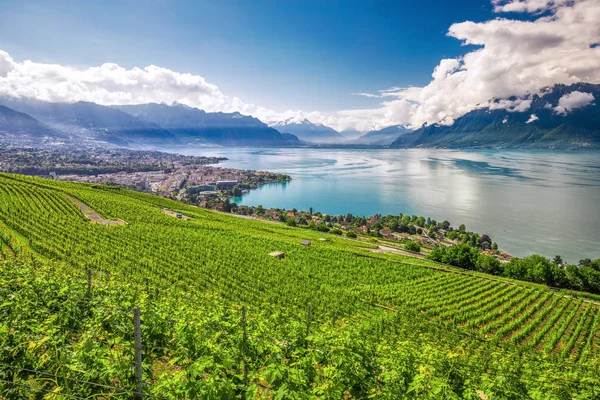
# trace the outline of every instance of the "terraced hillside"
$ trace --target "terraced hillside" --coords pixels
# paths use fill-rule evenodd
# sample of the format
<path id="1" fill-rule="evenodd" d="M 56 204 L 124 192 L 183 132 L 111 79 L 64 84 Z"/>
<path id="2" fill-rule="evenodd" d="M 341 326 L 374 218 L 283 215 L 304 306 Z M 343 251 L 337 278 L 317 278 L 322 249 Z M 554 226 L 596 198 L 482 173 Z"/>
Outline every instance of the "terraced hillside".
<path id="1" fill-rule="evenodd" d="M 132 309 L 141 307 L 145 393 L 161 397 L 363 398 L 367 397 L 466 398 L 593 398 L 599 394 L 597 371 L 600 352 L 600 306 L 584 296 L 577 298 L 539 286 L 470 273 L 416 258 L 371 252 L 367 243 L 276 224 L 234 217 L 135 192 L 6 174 L 0 174 L 0 250 L 5 260 L 0 273 L 0 393 L 9 398 L 37 391 L 84 397 L 98 394 L 127 399 L 136 388 L 133 353 Z M 96 211 L 105 221 L 123 221 L 119 225 L 92 223 L 73 199 Z M 174 217 L 164 209 L 184 214 L 188 219 Z M 282 259 L 269 256 L 274 250 L 285 253 Z M 247 307 L 247 321 L 243 324 L 241 308 Z M 310 247 L 300 244 L 305 239 L 312 241 Z M 85 277 L 91 271 L 91 288 Z"/>

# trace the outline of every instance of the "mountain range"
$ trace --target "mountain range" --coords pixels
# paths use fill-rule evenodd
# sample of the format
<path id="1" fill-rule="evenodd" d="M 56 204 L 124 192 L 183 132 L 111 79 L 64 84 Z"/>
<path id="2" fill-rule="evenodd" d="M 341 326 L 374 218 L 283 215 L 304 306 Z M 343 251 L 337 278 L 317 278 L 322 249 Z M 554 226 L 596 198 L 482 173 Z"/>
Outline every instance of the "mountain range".
<path id="1" fill-rule="evenodd" d="M 282 133 L 268 126 L 258 119 L 250 116 L 246 116 L 237 112 L 231 113 L 208 113 L 200 109 L 176 103 L 172 105 L 151 103 L 138 105 L 116 106 L 115 108 L 148 123 L 153 123 L 166 129 L 177 137 L 182 142 L 188 144 L 215 144 L 225 146 L 287 146 L 299 144 L 298 138 L 292 135 Z"/>
<path id="2" fill-rule="evenodd" d="M 496 100 L 486 107 L 474 110 L 457 119 L 452 125 L 435 125 L 425 126 L 411 133 L 399 136 L 390 146 L 401 148 L 423 147 L 474 148 L 541 148 L 569 149 L 600 148 L 600 85 L 583 83 L 568 85 L 555 85 L 525 99 L 512 98 Z"/>
<path id="3" fill-rule="evenodd" d="M 282 132 L 294 135 L 304 142 L 317 144 L 328 143 L 342 143 L 348 140 L 345 136 L 341 134 L 334 129 L 321 124 L 315 124 L 306 119 L 296 122 L 293 120 L 289 119 L 284 121 L 278 122 L 271 126 Z"/>
<path id="4" fill-rule="evenodd" d="M 374 130 L 367 133 L 349 142 L 349 144 L 362 145 L 375 145 L 386 146 L 390 145 L 397 139 L 402 135 L 412 132 L 411 130 L 403 126 L 399 125 L 395 125 L 379 130 Z"/>
<path id="5" fill-rule="evenodd" d="M 20 143 L 33 144 L 51 141 L 82 143 L 88 142 L 103 143 L 126 147 L 199 145 L 206 146 L 263 146 L 267 147 L 325 145 L 378 146 L 400 148 L 426 147 L 465 148 L 525 148 L 600 149 L 600 85 L 584 83 L 568 85 L 555 85 L 523 98 L 494 99 L 455 120 L 452 125 L 432 124 L 412 131 L 400 124 L 369 132 L 359 137 L 358 131 L 345 131 L 346 136 L 327 126 L 306 120 L 287 120 L 269 126 L 256 118 L 238 113 L 208 112 L 181 104 L 168 105 L 152 103 L 136 105 L 104 106 L 89 102 L 55 103 L 23 98 L 0 97 L 0 139 L 4 143 Z"/>

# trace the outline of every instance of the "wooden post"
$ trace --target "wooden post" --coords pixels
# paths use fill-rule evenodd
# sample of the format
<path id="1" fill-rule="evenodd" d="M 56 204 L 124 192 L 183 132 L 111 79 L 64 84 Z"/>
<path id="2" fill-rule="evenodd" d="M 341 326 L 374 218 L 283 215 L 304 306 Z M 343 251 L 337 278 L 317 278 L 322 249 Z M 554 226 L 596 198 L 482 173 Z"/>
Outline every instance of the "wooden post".
<path id="1" fill-rule="evenodd" d="M 242 348 L 243 356 L 243 370 L 244 382 L 245 388 L 242 396 L 245 400 L 246 394 L 248 383 L 248 372 L 246 356 L 247 346 L 247 333 L 246 314 L 247 310 L 245 305 L 242 308 L 242 316 L 243 338 L 243 344 Z"/>
<path id="2" fill-rule="evenodd" d="M 141 329 L 140 308 L 136 307 L 134 310 L 134 322 L 135 344 L 135 373 L 137 381 L 137 391 L 135 397 L 138 400 L 143 400 L 143 391 L 142 368 L 142 360 L 141 337 Z"/>
<path id="3" fill-rule="evenodd" d="M 307 323 L 306 336 L 308 336 L 310 331 L 311 313 L 311 307 L 312 306 L 308 305 L 307 312 Z"/>
<path id="4" fill-rule="evenodd" d="M 91 292 L 92 280 L 92 271 L 88 269 L 87 272 L 87 276 L 88 294 L 92 293 Z"/>

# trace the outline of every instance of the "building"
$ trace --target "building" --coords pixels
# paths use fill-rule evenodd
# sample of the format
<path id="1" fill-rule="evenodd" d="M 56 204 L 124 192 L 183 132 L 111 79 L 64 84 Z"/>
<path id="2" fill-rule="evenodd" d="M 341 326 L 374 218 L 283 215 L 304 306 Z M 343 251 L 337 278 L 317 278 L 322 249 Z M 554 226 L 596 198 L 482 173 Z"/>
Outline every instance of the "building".
<path id="1" fill-rule="evenodd" d="M 230 190 L 234 188 L 238 183 L 238 181 L 232 180 L 220 180 L 222 181 L 217 181 L 217 189 L 222 190 Z"/>

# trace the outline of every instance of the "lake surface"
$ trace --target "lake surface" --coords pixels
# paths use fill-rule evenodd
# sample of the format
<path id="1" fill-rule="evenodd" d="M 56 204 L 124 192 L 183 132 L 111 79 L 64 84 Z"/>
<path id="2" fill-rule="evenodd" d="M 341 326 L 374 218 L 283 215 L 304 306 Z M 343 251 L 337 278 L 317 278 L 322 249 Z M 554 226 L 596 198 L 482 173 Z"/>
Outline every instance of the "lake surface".
<path id="1" fill-rule="evenodd" d="M 294 178 L 290 183 L 266 185 L 234 200 L 237 204 L 305 210 L 309 209 L 335 215 L 350 213 L 363 216 L 375 214 L 414 214 L 451 222 L 455 228 L 463 222 L 469 230 L 490 235 L 501 249 L 518 256 L 539 253 L 550 257 L 559 254 L 570 263 L 576 263 L 580 258 L 600 258 L 600 152 L 502 151 L 463 151 L 420 149 L 399 150 L 275 149 L 222 148 L 199 149 L 179 149 L 184 154 L 223 156 L 229 158 L 222 166 L 286 173 Z"/>

